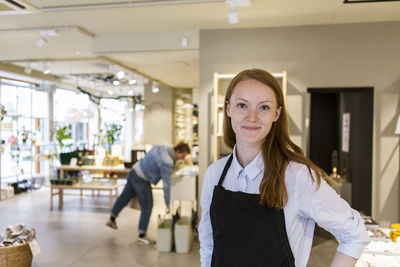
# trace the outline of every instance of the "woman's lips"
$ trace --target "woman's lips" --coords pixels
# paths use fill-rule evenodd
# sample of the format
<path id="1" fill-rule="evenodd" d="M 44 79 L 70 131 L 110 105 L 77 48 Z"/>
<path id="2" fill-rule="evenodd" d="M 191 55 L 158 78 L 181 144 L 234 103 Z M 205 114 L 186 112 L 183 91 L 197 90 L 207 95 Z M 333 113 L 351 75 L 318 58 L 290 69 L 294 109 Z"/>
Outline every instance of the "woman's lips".
<path id="1" fill-rule="evenodd" d="M 246 130 L 251 131 L 255 131 L 260 129 L 260 127 L 252 126 L 242 126 L 242 128 L 244 128 Z"/>

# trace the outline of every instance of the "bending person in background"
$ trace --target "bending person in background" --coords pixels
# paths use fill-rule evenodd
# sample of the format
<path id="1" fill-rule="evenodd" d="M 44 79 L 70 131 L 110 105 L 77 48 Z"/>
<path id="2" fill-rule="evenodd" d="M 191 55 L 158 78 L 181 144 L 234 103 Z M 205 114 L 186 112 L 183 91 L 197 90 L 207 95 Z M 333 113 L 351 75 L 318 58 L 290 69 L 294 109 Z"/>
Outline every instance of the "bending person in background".
<path id="1" fill-rule="evenodd" d="M 201 198 L 202 217 L 199 227 L 201 266 L 226 267 L 252 266 L 287 267 L 306 267 L 312 245 L 315 223 L 334 235 L 340 242 L 331 266 L 353 266 L 369 240 L 363 221 L 358 212 L 352 209 L 322 178 L 329 179 L 326 173 L 305 157 L 301 149 L 290 140 L 288 132 L 288 121 L 283 94 L 278 82 L 270 73 L 259 69 L 241 71 L 230 83 L 227 89 L 224 107 L 224 140 L 226 145 L 234 150 L 232 154 L 210 165 L 205 174 Z"/>
<path id="2" fill-rule="evenodd" d="M 110 218 L 106 225 L 116 230 L 117 228 L 116 218 L 120 212 L 129 202 L 134 196 L 137 196 L 140 204 L 141 210 L 138 229 L 139 234 L 138 241 L 139 243 L 150 244 L 150 240 L 146 237 L 146 233 L 153 205 L 153 200 L 151 184 L 157 184 L 161 178 L 163 182 L 164 197 L 167 214 L 170 208 L 170 177 L 177 160 L 184 159 L 187 154 L 190 154 L 190 149 L 187 143 L 181 142 L 173 147 L 163 144 L 156 145 L 139 161 L 134 164 L 128 175 L 126 184 L 123 191 L 114 204 L 110 214 Z"/>

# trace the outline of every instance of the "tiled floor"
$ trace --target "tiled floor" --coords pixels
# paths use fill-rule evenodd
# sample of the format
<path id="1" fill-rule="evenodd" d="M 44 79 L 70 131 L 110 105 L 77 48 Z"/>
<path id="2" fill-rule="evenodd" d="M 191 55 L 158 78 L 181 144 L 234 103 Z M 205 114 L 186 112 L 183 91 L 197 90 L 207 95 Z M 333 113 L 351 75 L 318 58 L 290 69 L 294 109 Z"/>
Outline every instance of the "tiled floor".
<path id="1" fill-rule="evenodd" d="M 67 266 L 72 267 L 89 266 L 140 267 L 144 266 L 151 267 L 183 267 L 200 266 L 199 259 L 199 243 L 195 241 L 189 254 L 167 253 L 158 252 L 156 246 L 144 246 L 136 243 L 139 211 L 126 208 L 122 211 L 118 219 L 118 230 L 112 230 L 105 226 L 108 216 L 108 197 L 91 197 L 91 193 L 87 192 L 88 197 L 80 198 L 77 191 L 74 196 L 64 196 L 64 207 L 62 211 L 57 209 L 58 199 L 55 199 L 56 209 L 50 212 L 50 196 L 49 189 L 45 187 L 38 191 L 24 194 L 0 202 L 0 231 L 4 231 L 5 227 L 10 224 L 24 223 L 31 227 L 36 228 L 38 242 L 42 252 L 34 258 L 32 267 L 62 267 Z M 336 241 L 322 236 L 316 236 L 308 267 L 327 266 L 332 258 L 337 245 Z M 155 207 L 153 211 L 148 232 L 149 238 L 156 239 L 157 214 L 162 213 L 164 207 L 161 190 L 154 190 Z M 182 212 L 188 212 L 190 208 L 187 203 Z"/>

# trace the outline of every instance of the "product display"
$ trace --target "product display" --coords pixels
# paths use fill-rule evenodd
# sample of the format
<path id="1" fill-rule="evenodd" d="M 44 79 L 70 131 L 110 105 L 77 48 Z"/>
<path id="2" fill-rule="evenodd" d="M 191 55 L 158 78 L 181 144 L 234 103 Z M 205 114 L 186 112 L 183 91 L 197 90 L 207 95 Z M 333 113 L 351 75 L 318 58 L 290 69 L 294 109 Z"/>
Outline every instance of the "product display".
<path id="1" fill-rule="evenodd" d="M 28 229 L 25 224 L 19 224 L 15 226 L 9 226 L 6 228 L 4 233 L 0 235 L 0 266 L 11 267 L 30 267 L 34 256 L 40 253 L 40 249 L 36 240 L 36 234 L 34 229 Z"/>
<path id="2" fill-rule="evenodd" d="M 8 226 L 5 230 L 4 234 L 0 235 L 0 247 L 14 246 L 17 245 L 29 242 L 33 240 L 35 236 L 34 230 L 27 229 L 25 224 L 19 224 L 15 226 Z"/>

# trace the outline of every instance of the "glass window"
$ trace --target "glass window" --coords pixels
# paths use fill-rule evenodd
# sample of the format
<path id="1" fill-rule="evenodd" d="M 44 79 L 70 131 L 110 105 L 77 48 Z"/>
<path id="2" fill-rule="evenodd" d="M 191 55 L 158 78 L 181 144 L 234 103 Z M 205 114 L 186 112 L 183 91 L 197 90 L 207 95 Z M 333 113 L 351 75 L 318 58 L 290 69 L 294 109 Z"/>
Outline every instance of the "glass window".
<path id="1" fill-rule="evenodd" d="M 30 88 L 22 87 L 18 87 L 17 94 L 17 99 L 18 115 L 23 116 L 29 117 L 32 116 L 32 102 L 31 90 Z"/>
<path id="2" fill-rule="evenodd" d="M 42 91 L 33 90 L 32 97 L 32 106 L 33 104 L 32 113 L 33 117 L 40 118 L 47 118 L 49 117 L 48 92 Z"/>

